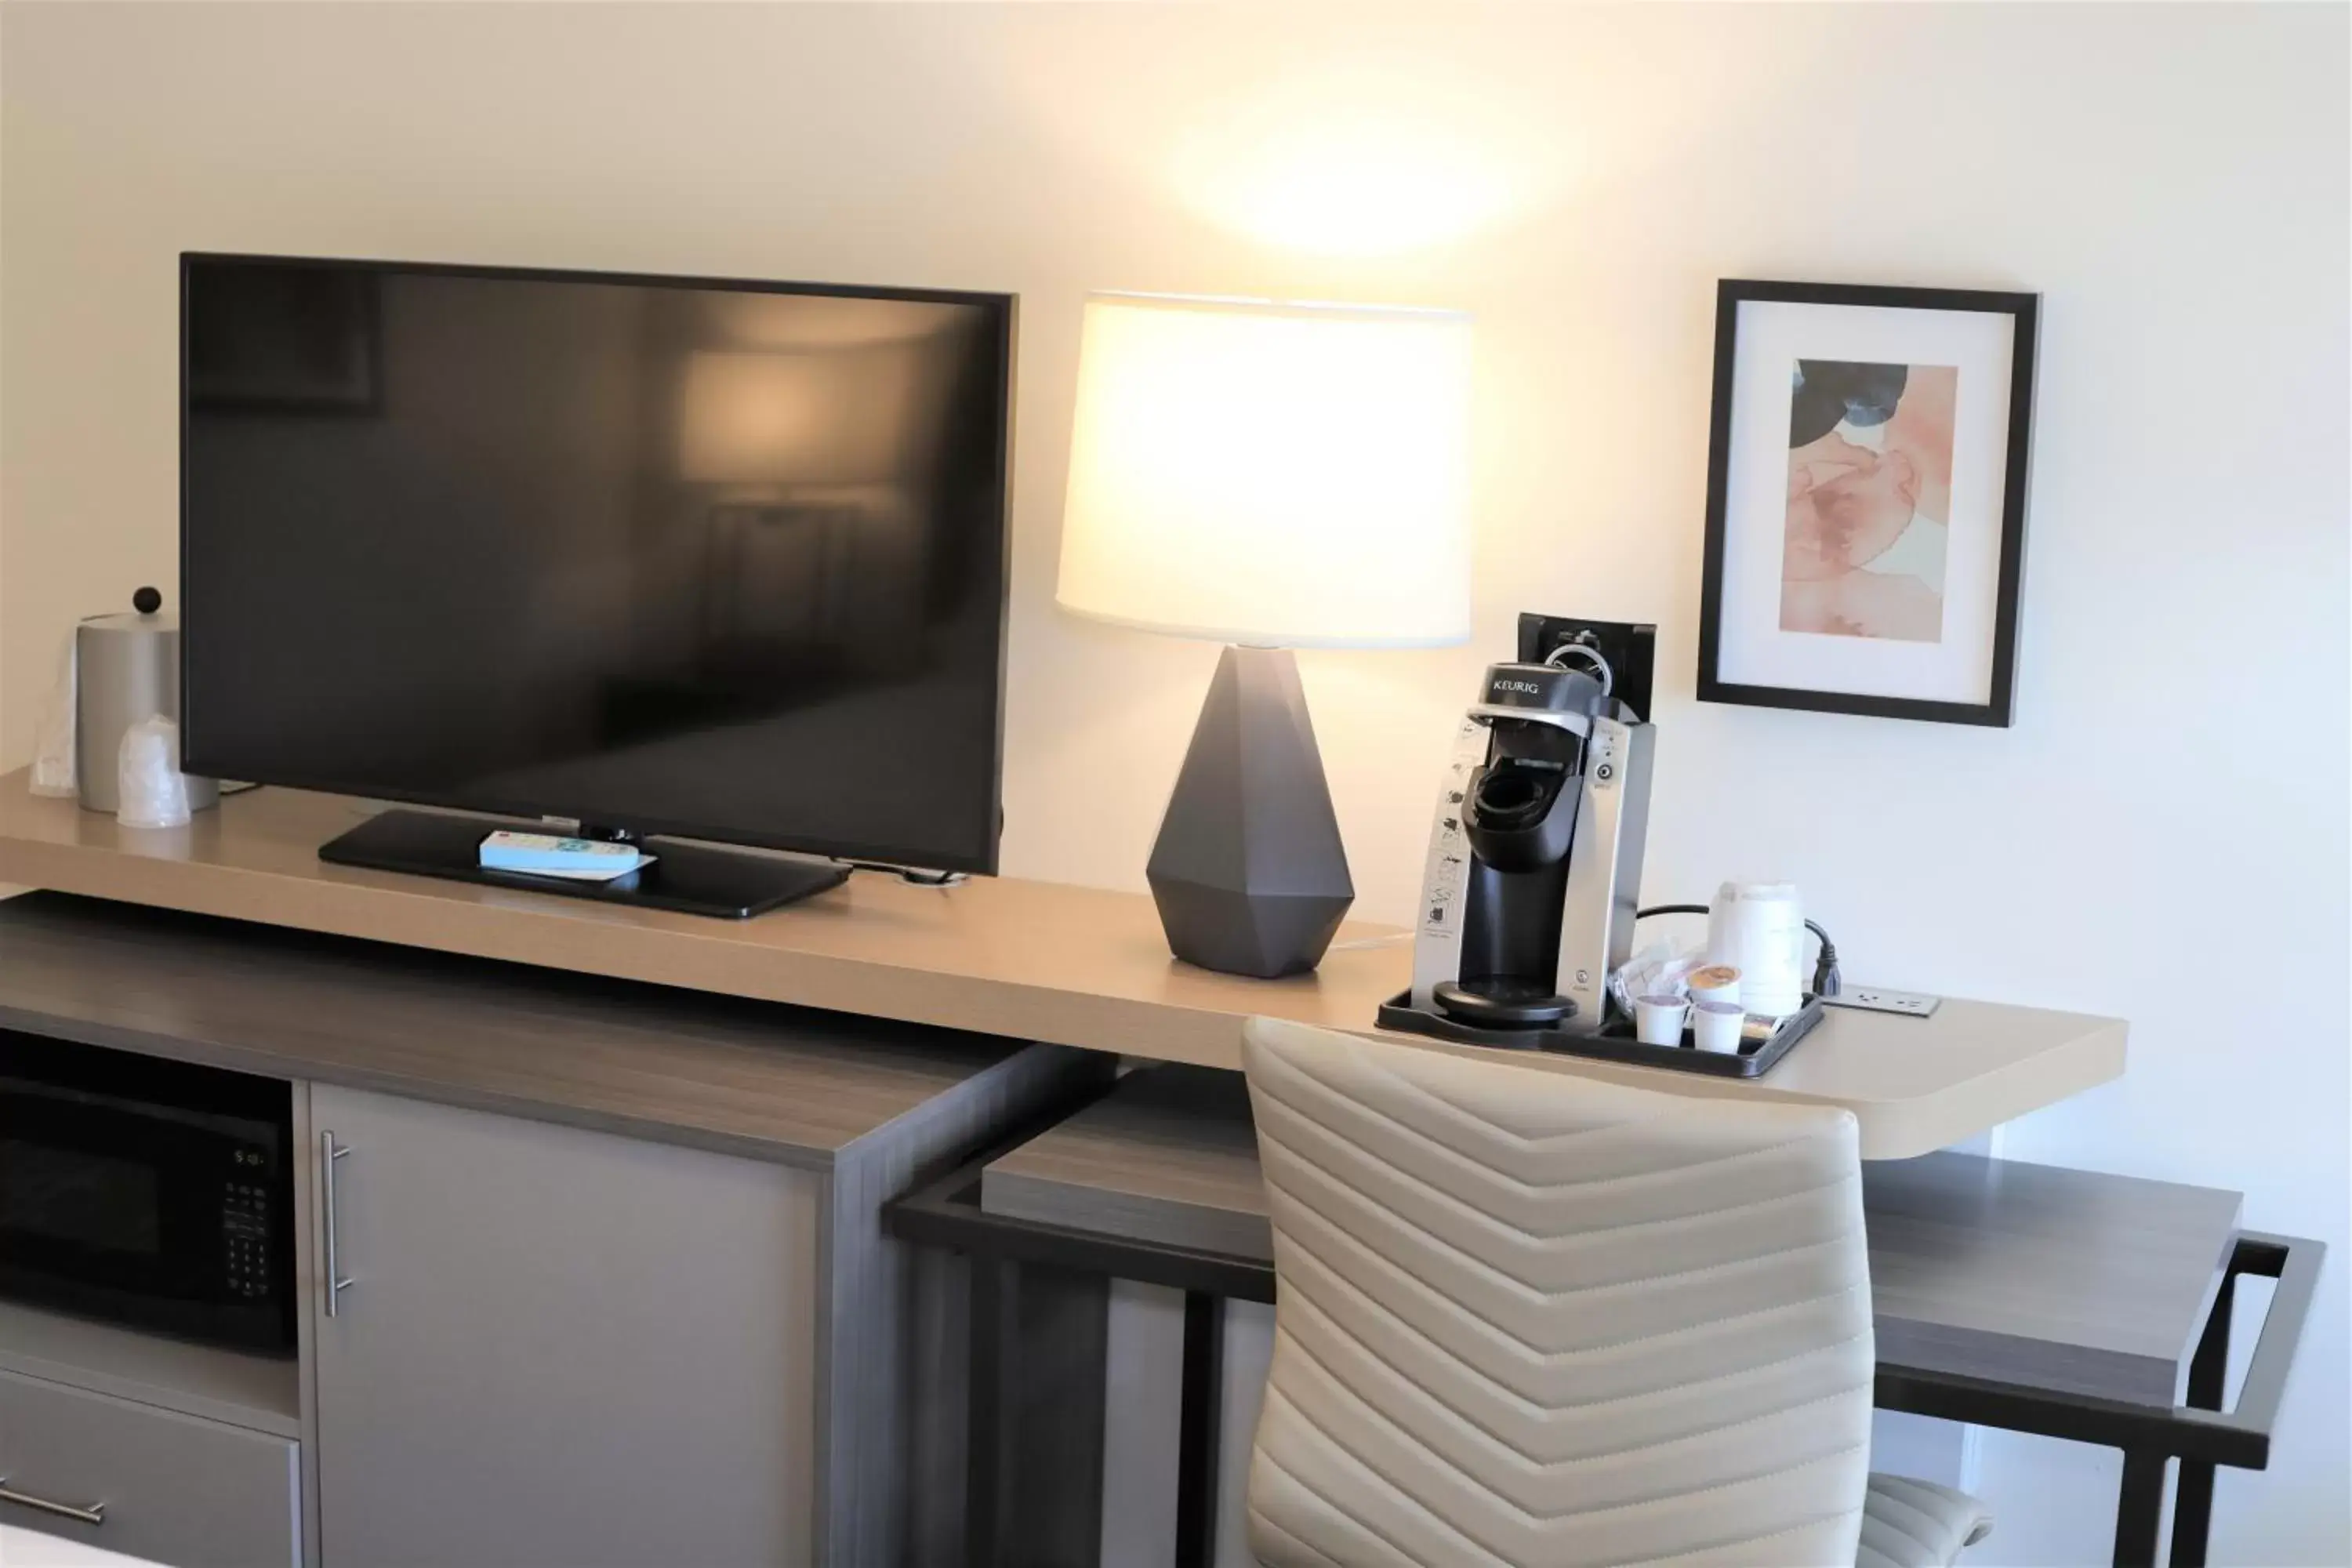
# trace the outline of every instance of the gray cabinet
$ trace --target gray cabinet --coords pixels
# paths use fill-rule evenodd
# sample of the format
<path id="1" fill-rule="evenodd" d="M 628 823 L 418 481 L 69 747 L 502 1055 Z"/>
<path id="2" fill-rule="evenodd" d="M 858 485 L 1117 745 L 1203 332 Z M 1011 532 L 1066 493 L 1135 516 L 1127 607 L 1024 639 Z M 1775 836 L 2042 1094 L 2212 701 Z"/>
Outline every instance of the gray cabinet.
<path id="1" fill-rule="evenodd" d="M 273 1563 L 291 1531 L 310 1568 L 718 1568 L 950 1562 L 961 1536 L 966 1330 L 958 1260 L 910 1254 L 882 1233 L 882 1205 L 917 1181 L 1108 1079 L 1112 1058 L 1093 1053 L 380 947 L 34 896 L 0 907 L 0 1010 L 14 1029 L 296 1080 L 298 1268 L 304 1299 L 297 1359 L 251 1358 L 0 1305 L 0 1372 L 156 1410 L 143 1432 L 200 1447 L 215 1426 L 243 1429 L 209 1447 L 299 1468 L 299 1494 L 268 1491 L 262 1549 L 237 1536 L 223 1560 Z M 97 1463 L 49 1464 L 51 1429 L 89 1405 L 0 1402 L 0 1455 L 48 1500 L 107 1500 L 106 1539 L 134 1530 L 163 1563 L 209 1561 L 207 1513 L 183 1510 L 148 1479 Z M 334 1264 L 352 1283 L 329 1298 L 321 1138 L 335 1138 Z M 184 1520 L 187 1547 L 150 1527 Z"/>
<path id="2" fill-rule="evenodd" d="M 819 1272 L 827 1178 L 803 1169 L 314 1084 L 310 1125 L 341 1150 L 314 1247 L 318 1509 L 323 1568 L 751 1568 L 814 1560 Z M 330 1240 L 342 1288 L 323 1277 Z"/>
<path id="3" fill-rule="evenodd" d="M 0 1372 L 0 1522 L 41 1530 L 82 1544 L 188 1568 L 292 1568 L 298 1557 L 299 1485 L 296 1444 L 285 1438 L 6 1372 Z"/>

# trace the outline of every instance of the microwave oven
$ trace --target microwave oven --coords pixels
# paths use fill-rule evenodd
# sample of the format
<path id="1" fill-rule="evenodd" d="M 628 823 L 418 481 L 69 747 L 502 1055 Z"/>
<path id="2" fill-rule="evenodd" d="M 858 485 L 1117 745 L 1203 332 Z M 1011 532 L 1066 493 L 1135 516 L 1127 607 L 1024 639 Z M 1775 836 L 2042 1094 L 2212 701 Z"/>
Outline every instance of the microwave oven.
<path id="1" fill-rule="evenodd" d="M 295 1349 L 291 1086 L 284 1081 L 0 1029 L 0 1297 L 137 1328 L 268 1354 L 292 1355 Z"/>

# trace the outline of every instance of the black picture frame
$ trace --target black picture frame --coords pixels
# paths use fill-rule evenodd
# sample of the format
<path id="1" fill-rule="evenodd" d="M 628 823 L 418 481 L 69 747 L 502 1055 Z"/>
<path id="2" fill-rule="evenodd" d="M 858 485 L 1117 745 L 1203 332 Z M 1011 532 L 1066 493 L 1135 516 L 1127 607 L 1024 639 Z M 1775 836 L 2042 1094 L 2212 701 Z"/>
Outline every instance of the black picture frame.
<path id="1" fill-rule="evenodd" d="M 2021 596 L 2040 296 L 2021 292 L 1723 279 L 1717 288 L 1696 698 L 1700 701 L 2006 728 L 2014 723 L 2019 612 Z M 2012 317 L 2011 358 L 1989 700 L 1979 704 L 1737 683 L 1720 678 L 1720 634 L 1735 373 L 1738 363 L 1740 305 L 1753 301 L 1920 310 L 1990 312 Z"/>

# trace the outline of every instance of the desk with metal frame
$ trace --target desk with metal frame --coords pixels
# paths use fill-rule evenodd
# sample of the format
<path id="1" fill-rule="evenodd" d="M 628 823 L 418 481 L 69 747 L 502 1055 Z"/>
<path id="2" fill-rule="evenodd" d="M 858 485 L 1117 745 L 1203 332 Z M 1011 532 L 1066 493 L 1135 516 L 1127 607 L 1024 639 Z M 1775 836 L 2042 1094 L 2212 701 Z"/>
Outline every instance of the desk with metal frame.
<path id="1" fill-rule="evenodd" d="M 2170 1460 L 2180 1460 L 2169 1561 L 2178 1568 L 2204 1564 L 2216 1466 L 2262 1469 L 2325 1249 L 2315 1241 L 2240 1231 L 2235 1194 L 1944 1153 L 1864 1168 L 1879 1350 L 1874 1401 L 1879 1407 L 2118 1448 L 2125 1457 L 2113 1551 L 2116 1564 L 2155 1563 Z M 1178 1568 L 1210 1563 L 1214 1552 L 1224 1300 L 1275 1300 L 1270 1247 L 1252 1235 L 1265 1224 L 1253 1147 L 1196 1092 L 1153 1096 L 1201 1069 L 1160 1068 L 1138 1076 L 1053 1130 L 986 1152 L 899 1198 L 884 1211 L 891 1236 L 968 1255 L 973 1279 L 968 1539 L 972 1564 L 1003 1562 L 1008 1422 L 1022 1384 L 1011 1324 L 1025 1265 L 1148 1283 L 1185 1292 L 1176 1553 Z M 2235 1409 L 2221 1410 L 2235 1280 L 2250 1273 L 2279 1280 Z M 2168 1237 L 2114 1239 L 2158 1210 L 2181 1215 Z"/>

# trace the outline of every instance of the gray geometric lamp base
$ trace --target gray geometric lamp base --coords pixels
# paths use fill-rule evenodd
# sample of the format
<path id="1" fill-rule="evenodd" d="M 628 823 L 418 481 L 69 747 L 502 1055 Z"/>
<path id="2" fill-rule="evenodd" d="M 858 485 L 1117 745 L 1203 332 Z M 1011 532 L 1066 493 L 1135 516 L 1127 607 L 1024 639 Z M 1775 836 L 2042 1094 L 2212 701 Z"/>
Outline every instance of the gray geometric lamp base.
<path id="1" fill-rule="evenodd" d="M 1322 957 L 1353 898 L 1353 888 L 1292 651 L 1228 646 L 1221 658 L 1146 871 L 1170 946 L 1178 957 L 1210 970 L 1267 978 L 1312 970 Z"/>

